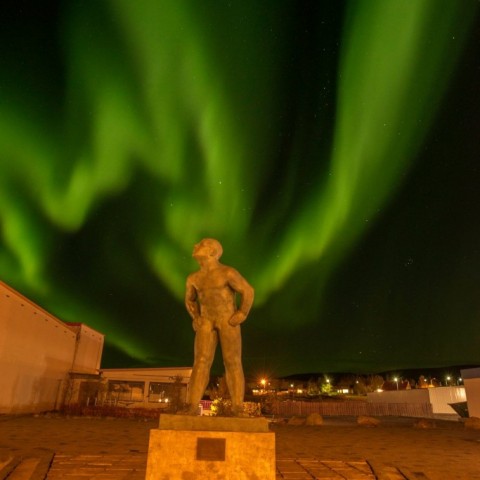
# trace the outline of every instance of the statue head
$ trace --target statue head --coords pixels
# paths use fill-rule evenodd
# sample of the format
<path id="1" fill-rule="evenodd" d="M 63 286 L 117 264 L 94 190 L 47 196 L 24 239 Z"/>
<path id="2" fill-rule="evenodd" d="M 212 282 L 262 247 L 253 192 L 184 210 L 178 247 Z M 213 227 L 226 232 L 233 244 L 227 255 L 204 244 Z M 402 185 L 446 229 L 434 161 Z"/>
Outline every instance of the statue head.
<path id="1" fill-rule="evenodd" d="M 198 258 L 213 258 L 217 260 L 222 256 L 223 250 L 222 245 L 217 240 L 210 238 L 205 238 L 195 245 L 192 256 L 197 259 Z"/>

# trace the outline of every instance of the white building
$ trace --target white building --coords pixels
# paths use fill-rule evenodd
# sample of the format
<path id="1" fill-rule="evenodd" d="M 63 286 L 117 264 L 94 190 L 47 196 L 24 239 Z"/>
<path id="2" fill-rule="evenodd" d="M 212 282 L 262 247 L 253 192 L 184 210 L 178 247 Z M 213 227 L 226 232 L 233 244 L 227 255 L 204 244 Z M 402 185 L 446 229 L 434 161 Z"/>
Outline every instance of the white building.
<path id="1" fill-rule="evenodd" d="M 449 404 L 464 402 L 466 401 L 465 388 L 461 386 L 453 386 L 449 387 L 440 387 L 405 390 L 377 392 L 367 393 L 367 401 L 373 403 L 408 404 L 431 404 L 433 414 L 439 414 L 456 415 L 455 411 Z"/>
<path id="2" fill-rule="evenodd" d="M 480 418 L 480 367 L 476 368 L 473 368 L 461 370 L 462 377 L 465 387 L 468 407 L 469 417 L 475 417 Z"/>
<path id="3" fill-rule="evenodd" d="M 92 375 L 98 375 L 104 340 L 104 335 L 82 324 L 66 324 L 26 298 L 4 283 L 0 281 L 0 413 L 27 413 L 54 410 L 62 404 L 71 372 Z"/>

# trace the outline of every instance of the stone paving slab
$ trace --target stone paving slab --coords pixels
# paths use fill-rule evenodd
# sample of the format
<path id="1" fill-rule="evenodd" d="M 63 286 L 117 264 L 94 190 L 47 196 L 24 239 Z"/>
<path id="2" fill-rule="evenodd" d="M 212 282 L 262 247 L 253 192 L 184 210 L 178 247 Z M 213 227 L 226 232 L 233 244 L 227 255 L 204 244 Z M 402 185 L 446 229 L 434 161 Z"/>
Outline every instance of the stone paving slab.
<path id="1" fill-rule="evenodd" d="M 52 465 L 47 476 L 47 480 L 58 480 L 63 478 L 68 480 L 121 479 L 143 480 L 145 476 L 146 464 L 144 456 L 138 454 L 136 458 L 123 455 L 69 455 L 59 454 L 54 457 Z M 367 462 L 324 461 L 309 458 L 307 459 L 278 459 L 277 464 L 277 479 L 299 480 L 376 480 Z"/>
<path id="2" fill-rule="evenodd" d="M 59 454 L 55 455 L 52 465 L 48 473 L 47 480 L 58 480 L 62 479 L 73 480 L 91 480 L 95 479 L 114 480 L 121 480 L 125 479 L 138 480 L 144 480 L 146 471 L 146 459 L 145 455 L 132 453 L 127 455 L 105 455 Z"/>
<path id="3" fill-rule="evenodd" d="M 19 455 L 5 454 L 0 451 L 0 480 L 45 480 L 46 476 L 51 464 L 54 455 L 53 451 L 42 448 L 36 448 L 38 449 L 28 450 Z"/>
<path id="4" fill-rule="evenodd" d="M 8 477 L 9 480 L 30 480 L 40 462 L 40 458 L 27 458 L 22 461 Z"/>
<path id="5" fill-rule="evenodd" d="M 301 458 L 281 459 L 277 459 L 277 480 L 281 479 L 294 480 L 377 480 L 367 461 L 360 461 L 352 462 L 328 460 L 321 460 L 314 458 Z"/>

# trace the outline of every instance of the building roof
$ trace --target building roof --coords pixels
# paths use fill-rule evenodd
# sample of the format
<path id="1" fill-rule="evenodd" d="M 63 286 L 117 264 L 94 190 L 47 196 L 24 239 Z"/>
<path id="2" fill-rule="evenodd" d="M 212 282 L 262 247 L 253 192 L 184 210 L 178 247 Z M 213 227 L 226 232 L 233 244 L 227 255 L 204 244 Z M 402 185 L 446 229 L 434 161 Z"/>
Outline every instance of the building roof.
<path id="1" fill-rule="evenodd" d="M 162 368 L 125 368 L 103 369 L 100 370 L 103 377 L 110 380 L 141 381 L 153 381 L 169 383 L 175 381 L 176 378 L 181 378 L 183 383 L 188 382 L 192 372 L 192 367 L 166 367 Z"/>
<path id="2" fill-rule="evenodd" d="M 461 375 L 463 379 L 469 379 L 480 378 L 480 367 L 476 367 L 478 368 L 461 369 Z"/>

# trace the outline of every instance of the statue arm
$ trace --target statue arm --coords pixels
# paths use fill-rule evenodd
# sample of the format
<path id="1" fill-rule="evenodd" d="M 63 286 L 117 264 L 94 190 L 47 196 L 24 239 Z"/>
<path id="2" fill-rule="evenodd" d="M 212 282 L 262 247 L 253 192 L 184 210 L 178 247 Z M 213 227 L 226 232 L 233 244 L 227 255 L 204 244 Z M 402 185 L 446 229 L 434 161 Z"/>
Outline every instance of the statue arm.
<path id="1" fill-rule="evenodd" d="M 185 298 L 185 304 L 187 311 L 191 317 L 194 321 L 200 317 L 199 306 L 197 300 L 197 292 L 190 278 L 191 277 L 187 278 Z"/>
<path id="2" fill-rule="evenodd" d="M 232 326 L 242 323 L 246 319 L 253 304 L 254 296 L 254 288 L 234 269 L 230 269 L 229 274 L 229 286 L 237 293 L 241 296 L 240 304 L 238 309 L 232 317 L 229 322 Z"/>

